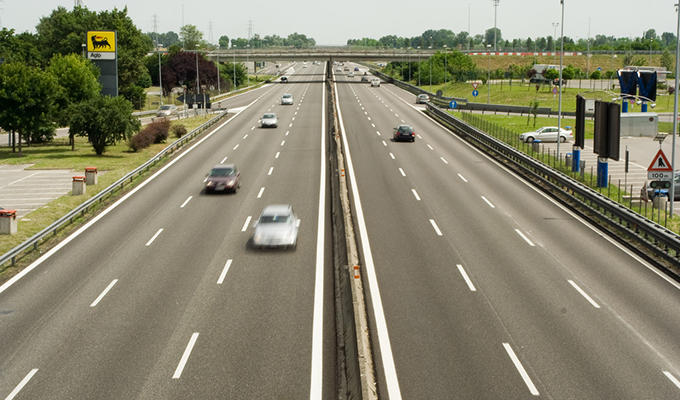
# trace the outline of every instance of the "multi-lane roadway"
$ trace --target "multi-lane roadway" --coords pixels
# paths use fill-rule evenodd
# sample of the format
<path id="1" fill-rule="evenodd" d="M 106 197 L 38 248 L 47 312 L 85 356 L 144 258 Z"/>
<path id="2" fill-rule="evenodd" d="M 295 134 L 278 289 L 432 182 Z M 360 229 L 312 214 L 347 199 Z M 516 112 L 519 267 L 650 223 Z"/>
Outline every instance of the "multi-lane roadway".
<path id="1" fill-rule="evenodd" d="M 324 65 L 290 70 L 290 84 L 275 84 L 223 101 L 237 115 L 186 149 L 169 164 L 30 267 L 21 278 L 0 287 L 0 398 L 281 399 L 329 399 L 338 397 L 331 234 L 327 176 Z M 360 253 L 379 396 L 386 399 L 523 399 L 530 398 L 579 399 L 680 398 L 680 286 L 514 175 L 425 116 L 412 95 L 387 83 L 375 88 L 334 69 L 339 118 Z M 302 221 L 296 251 L 250 250 L 251 227 L 265 204 L 291 204 Z M 202 182 L 212 165 L 235 162 L 242 172 L 242 189 L 235 195 L 205 195 Z M 412 124 L 418 134 L 414 143 L 392 141 L 392 129 L 400 123 Z M 258 119 L 267 111 L 278 114 L 279 128 L 259 129 Z M 284 92 L 294 95 L 293 106 L 279 105 Z"/>

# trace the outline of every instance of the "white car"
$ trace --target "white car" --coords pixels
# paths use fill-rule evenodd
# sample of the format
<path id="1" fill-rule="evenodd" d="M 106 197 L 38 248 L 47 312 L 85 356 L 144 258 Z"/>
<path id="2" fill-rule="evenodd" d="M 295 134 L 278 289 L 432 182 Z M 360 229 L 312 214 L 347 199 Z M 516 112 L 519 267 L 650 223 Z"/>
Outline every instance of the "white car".
<path id="1" fill-rule="evenodd" d="M 290 94 L 284 94 L 282 97 L 281 101 L 281 105 L 293 105 L 293 96 Z"/>
<path id="2" fill-rule="evenodd" d="M 353 71 L 349 71 L 348 73 L 348 77 L 352 78 L 354 77 L 354 73 Z"/>
<path id="3" fill-rule="evenodd" d="M 178 114 L 178 109 L 175 105 L 169 104 L 165 105 L 162 105 L 157 111 L 156 116 L 159 117 L 167 117 L 174 116 Z"/>
<path id="4" fill-rule="evenodd" d="M 295 248 L 297 243 L 298 230 L 300 221 L 295 214 L 290 205 L 270 205 L 265 207 L 259 218 L 255 223 L 255 231 L 252 238 L 252 247 L 257 248 L 274 247 Z"/>
<path id="5" fill-rule="evenodd" d="M 531 143 L 537 140 L 548 142 L 556 142 L 558 137 L 557 133 L 559 128 L 560 133 L 559 138 L 560 142 L 565 142 L 573 139 L 573 134 L 572 130 L 563 129 L 553 126 L 549 126 L 545 127 L 539 128 L 535 131 L 523 133 L 519 137 L 521 142 Z"/>
<path id="6" fill-rule="evenodd" d="M 375 77 L 371 79 L 371 86 L 374 87 L 380 87 L 380 79 L 376 77 Z"/>

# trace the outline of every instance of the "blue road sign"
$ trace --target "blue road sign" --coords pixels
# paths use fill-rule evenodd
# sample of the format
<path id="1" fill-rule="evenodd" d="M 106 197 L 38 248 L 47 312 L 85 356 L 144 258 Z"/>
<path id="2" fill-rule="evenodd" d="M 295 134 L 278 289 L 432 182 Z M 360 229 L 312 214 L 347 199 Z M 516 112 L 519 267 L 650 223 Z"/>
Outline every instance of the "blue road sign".
<path id="1" fill-rule="evenodd" d="M 449 104 L 449 108 L 454 109 L 457 107 L 457 102 L 455 101 L 451 101 Z"/>
<path id="2" fill-rule="evenodd" d="M 479 93 L 478 90 L 473 90 L 472 95 L 475 97 L 477 97 Z"/>
<path id="3" fill-rule="evenodd" d="M 600 67 L 597 68 L 598 71 L 602 71 L 602 68 Z"/>

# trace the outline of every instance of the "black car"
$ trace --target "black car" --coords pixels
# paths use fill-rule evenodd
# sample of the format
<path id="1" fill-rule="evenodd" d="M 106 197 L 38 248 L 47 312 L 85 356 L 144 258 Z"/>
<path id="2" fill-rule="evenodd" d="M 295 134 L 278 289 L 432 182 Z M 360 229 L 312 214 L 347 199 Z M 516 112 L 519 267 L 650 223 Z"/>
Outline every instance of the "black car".
<path id="1" fill-rule="evenodd" d="M 280 82 L 282 83 L 286 83 L 288 82 L 288 78 L 285 76 L 284 76 L 280 78 Z"/>
<path id="2" fill-rule="evenodd" d="M 416 137 L 416 134 L 412 126 L 408 125 L 400 125 L 394 129 L 393 135 L 394 141 L 399 141 L 404 140 L 414 142 Z"/>

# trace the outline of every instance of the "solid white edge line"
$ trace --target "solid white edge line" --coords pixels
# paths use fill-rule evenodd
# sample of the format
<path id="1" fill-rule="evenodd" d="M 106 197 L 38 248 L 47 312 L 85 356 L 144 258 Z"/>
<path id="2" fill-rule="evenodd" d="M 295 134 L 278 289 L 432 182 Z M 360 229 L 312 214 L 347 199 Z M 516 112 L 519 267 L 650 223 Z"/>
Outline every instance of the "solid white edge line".
<path id="1" fill-rule="evenodd" d="M 164 228 L 160 228 L 156 233 L 146 244 L 146 246 L 150 246 L 158 236 L 162 233 L 163 229 Z"/>
<path id="2" fill-rule="evenodd" d="M 228 259 L 222 272 L 221 273 L 219 278 L 218 279 L 217 284 L 221 284 L 223 283 L 229 269 L 231 265 L 233 260 L 232 259 Z"/>
<path id="3" fill-rule="evenodd" d="M 463 181 L 467 183 L 468 181 L 467 179 L 460 174 L 458 174 L 458 175 Z"/>
<path id="4" fill-rule="evenodd" d="M 418 194 L 416 190 L 415 189 L 412 189 L 411 188 L 412 192 L 417 200 L 420 201 L 421 199 Z"/>
<path id="5" fill-rule="evenodd" d="M 5 399 L 6 400 L 12 400 L 23 388 L 37 372 L 38 371 L 37 367 L 36 369 L 32 369 L 24 378 L 15 388 Z"/>
<path id="6" fill-rule="evenodd" d="M 589 302 L 596 308 L 600 308 L 599 304 L 597 303 L 584 291 L 572 280 L 568 280 L 569 283 Z"/>
<path id="7" fill-rule="evenodd" d="M 324 293 L 324 285 L 323 278 L 325 250 L 325 224 L 326 166 L 325 155 L 326 123 L 325 102 L 321 101 L 322 116 L 321 127 L 321 146 L 320 150 L 321 158 L 321 162 L 319 198 L 319 206 L 316 251 L 316 262 L 313 317 L 312 336 L 312 354 L 311 367 L 310 400 L 322 399 L 323 383 L 323 313 L 324 305 L 323 301 Z M 325 85 L 322 85 L 322 99 L 326 98 Z M 326 76 L 324 67 L 324 77 Z"/>
<path id="8" fill-rule="evenodd" d="M 194 196 L 189 196 L 181 206 L 180 208 L 184 208 L 193 197 Z"/>
<path id="9" fill-rule="evenodd" d="M 372 303 L 372 309 L 375 319 L 378 340 L 385 378 L 385 382 L 387 389 L 387 395 L 390 400 L 401 400 L 401 394 L 388 331 L 373 259 L 361 202 L 348 143 L 347 135 L 342 135 L 343 145 L 345 149 L 346 161 L 346 167 L 354 200 L 359 233 L 366 266 L 366 275 L 368 279 L 370 296 Z M 343 119 L 339 99 L 338 101 L 338 119 L 340 126 L 341 132 L 346 132 Z M 334 83 L 336 95 L 339 98 L 339 94 L 337 90 L 337 84 Z M 391 152 L 390 157 L 395 158 Z"/>
<path id="10" fill-rule="evenodd" d="M 476 291 L 476 289 L 474 285 L 467 274 L 462 265 L 458 264 L 457 263 L 457 267 L 460 273 L 463 277 L 466 283 L 471 291 Z"/>
<path id="11" fill-rule="evenodd" d="M 95 307 L 118 281 L 118 279 L 114 279 L 104 290 L 95 300 L 90 306 L 91 307 Z"/>
<path id="12" fill-rule="evenodd" d="M 515 229 L 516 233 L 518 233 L 531 247 L 535 246 L 535 244 L 526 237 L 519 229 Z"/>
<path id="13" fill-rule="evenodd" d="M 429 220 L 431 224 L 435 230 L 438 235 L 441 236 L 442 236 L 442 232 L 441 231 L 438 227 L 434 219 L 431 219 Z"/>
<path id="14" fill-rule="evenodd" d="M 495 207 L 485 196 L 481 196 L 481 197 L 491 208 L 495 208 Z"/>
<path id="15" fill-rule="evenodd" d="M 243 226 L 242 231 L 243 232 L 245 232 L 247 229 L 251 220 L 252 216 L 248 216 Z"/>
<path id="16" fill-rule="evenodd" d="M 262 195 L 265 189 L 265 187 L 262 187 L 259 192 L 257 196 L 257 198 L 261 198 Z"/>
<path id="17" fill-rule="evenodd" d="M 30 272 L 55 253 L 76 238 L 94 224 L 138 191 L 140 190 L 175 163 L 181 159 L 195 148 L 201 144 L 216 132 L 257 101 L 257 99 L 244 107 L 231 118 L 220 125 L 197 142 L 186 151 L 181 153 L 150 177 L 142 182 L 112 205 L 96 216 L 71 235 L 66 238 L 38 259 L 0 287 L 0 293 L 3 292 L 17 281 Z"/>
<path id="18" fill-rule="evenodd" d="M 511 359 L 530 391 L 533 396 L 537 396 L 540 394 L 526 371 L 518 358 L 509 343 L 503 343 L 503 345 Z"/>
<path id="19" fill-rule="evenodd" d="M 674 384 L 679 388 L 680 388 L 680 381 L 673 375 L 668 371 L 663 371 L 664 375 Z"/>
<path id="20" fill-rule="evenodd" d="M 193 348 L 196 342 L 199 335 L 199 332 L 194 332 L 192 335 L 190 340 L 174 373 L 172 379 L 179 379 L 187 362 Z"/>

